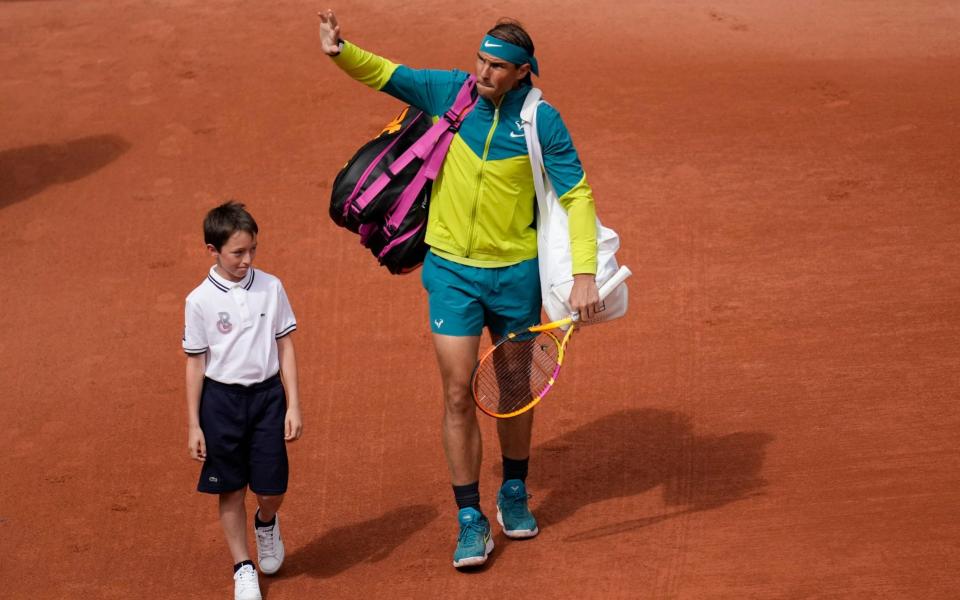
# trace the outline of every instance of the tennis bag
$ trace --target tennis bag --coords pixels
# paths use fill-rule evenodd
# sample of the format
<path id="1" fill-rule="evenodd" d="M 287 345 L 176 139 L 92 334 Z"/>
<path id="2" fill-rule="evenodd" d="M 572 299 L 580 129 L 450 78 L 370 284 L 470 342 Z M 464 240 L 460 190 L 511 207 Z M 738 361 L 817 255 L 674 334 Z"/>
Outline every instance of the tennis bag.
<path id="1" fill-rule="evenodd" d="M 560 205 L 557 194 L 545 170 L 537 126 L 537 109 L 541 101 L 541 91 L 537 88 L 530 88 L 521 111 L 521 120 L 528 149 L 536 192 L 538 211 L 537 222 L 539 267 L 543 310 L 551 321 L 563 319 L 571 314 L 571 308 L 567 301 L 573 286 L 571 247 L 567 211 Z M 596 281 L 599 288 L 619 272 L 619 266 L 615 255 L 620 246 L 620 238 L 616 232 L 606 227 L 596 217 L 597 243 L 597 264 Z M 602 302 L 601 311 L 589 322 L 594 323 L 616 319 L 624 315 L 628 307 L 628 289 L 626 283 L 620 283 Z"/>
<path id="2" fill-rule="evenodd" d="M 430 193 L 451 142 L 462 122 L 476 102 L 475 77 L 470 75 L 460 89 L 452 107 L 434 124 L 429 114 L 409 105 L 373 139 L 360 148 L 337 175 L 332 188 L 329 215 L 336 224 L 360 235 L 360 242 L 393 274 L 407 273 L 419 267 L 425 258 L 427 247 L 424 242 Z"/>

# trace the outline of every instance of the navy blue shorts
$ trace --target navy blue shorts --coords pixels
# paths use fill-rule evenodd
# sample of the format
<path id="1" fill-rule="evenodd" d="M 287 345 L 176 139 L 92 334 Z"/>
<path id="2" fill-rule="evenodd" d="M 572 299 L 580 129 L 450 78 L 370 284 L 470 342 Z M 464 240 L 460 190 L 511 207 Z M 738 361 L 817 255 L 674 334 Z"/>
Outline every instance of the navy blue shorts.
<path id="1" fill-rule="evenodd" d="M 202 468 L 197 488 L 200 492 L 217 494 L 235 491 L 249 485 L 252 492 L 263 495 L 278 495 L 286 492 L 288 481 L 288 461 L 284 436 L 284 426 L 286 410 L 286 397 L 279 373 L 278 374 L 262 382 L 249 386 L 221 383 L 205 377 L 200 405 L 200 425 L 205 438 L 207 456 Z"/>

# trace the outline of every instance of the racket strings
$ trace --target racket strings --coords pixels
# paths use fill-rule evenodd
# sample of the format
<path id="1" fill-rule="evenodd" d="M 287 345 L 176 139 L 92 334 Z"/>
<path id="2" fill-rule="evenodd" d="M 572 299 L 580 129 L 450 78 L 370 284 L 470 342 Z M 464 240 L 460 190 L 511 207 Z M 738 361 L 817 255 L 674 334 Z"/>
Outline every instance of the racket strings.
<path id="1" fill-rule="evenodd" d="M 549 389 L 558 368 L 559 354 L 559 342 L 550 332 L 543 332 L 533 337 L 524 339 L 518 338 L 500 343 L 479 365 L 475 383 L 475 394 L 478 402 L 489 411 L 499 414 L 506 414 L 516 411 L 539 398 Z"/>

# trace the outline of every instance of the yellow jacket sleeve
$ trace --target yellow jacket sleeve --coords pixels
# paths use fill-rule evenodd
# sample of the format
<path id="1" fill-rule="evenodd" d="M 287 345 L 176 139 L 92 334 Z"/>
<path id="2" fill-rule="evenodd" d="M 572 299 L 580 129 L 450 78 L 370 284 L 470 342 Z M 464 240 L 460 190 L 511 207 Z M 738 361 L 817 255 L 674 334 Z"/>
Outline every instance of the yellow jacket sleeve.
<path id="1" fill-rule="evenodd" d="M 597 244 L 596 213 L 592 191 L 584 176 L 581 181 L 559 198 L 559 202 L 568 213 L 573 274 L 589 273 L 596 274 L 597 268 Z"/>
<path id="2" fill-rule="evenodd" d="M 367 86 L 379 91 L 385 86 L 392 76 L 398 65 L 386 59 L 364 50 L 344 40 L 342 49 L 339 54 L 331 57 L 335 64 L 352 78 Z"/>

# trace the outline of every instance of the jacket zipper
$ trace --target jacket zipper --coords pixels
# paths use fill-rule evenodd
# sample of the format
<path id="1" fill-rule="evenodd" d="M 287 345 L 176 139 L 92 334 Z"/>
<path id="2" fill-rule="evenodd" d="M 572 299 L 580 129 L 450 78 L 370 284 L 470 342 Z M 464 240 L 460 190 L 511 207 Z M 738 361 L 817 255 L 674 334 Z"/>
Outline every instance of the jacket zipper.
<path id="1" fill-rule="evenodd" d="M 480 167 L 477 178 L 476 190 L 470 220 L 470 225 L 465 252 L 465 257 L 469 257 L 472 252 L 473 243 L 479 203 L 481 185 L 491 142 L 497 125 L 499 120 L 499 102 L 495 107 L 494 115 L 491 127 L 486 138 Z M 500 101 L 502 104 L 503 97 Z"/>

